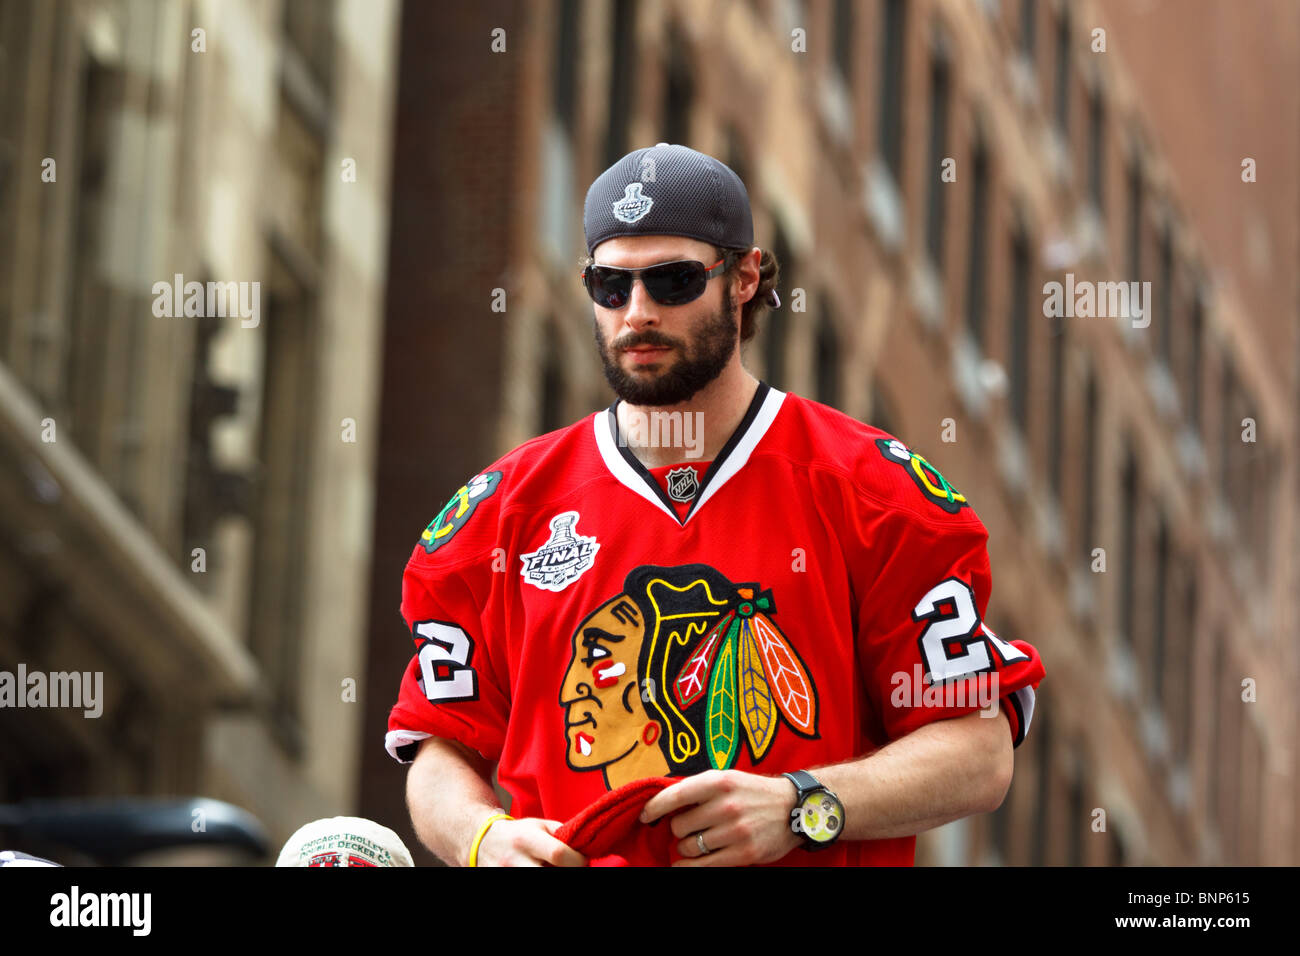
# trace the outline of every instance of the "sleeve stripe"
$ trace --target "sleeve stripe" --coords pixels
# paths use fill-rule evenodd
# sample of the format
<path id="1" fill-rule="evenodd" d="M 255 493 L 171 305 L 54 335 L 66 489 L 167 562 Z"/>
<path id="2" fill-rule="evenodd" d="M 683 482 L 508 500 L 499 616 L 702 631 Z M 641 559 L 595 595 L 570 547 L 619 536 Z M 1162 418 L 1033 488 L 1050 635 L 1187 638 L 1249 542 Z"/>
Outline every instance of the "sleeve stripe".
<path id="1" fill-rule="evenodd" d="M 1032 686 L 1026 686 L 1012 693 L 1009 698 L 1017 714 L 1019 726 L 1017 736 L 1012 745 L 1018 747 L 1026 738 L 1032 719 L 1035 703 L 1035 694 Z"/>
<path id="2" fill-rule="evenodd" d="M 385 734 L 385 749 L 397 761 L 404 764 L 413 762 L 416 751 L 414 745 L 433 735 L 425 732 L 409 730 L 391 730 Z"/>

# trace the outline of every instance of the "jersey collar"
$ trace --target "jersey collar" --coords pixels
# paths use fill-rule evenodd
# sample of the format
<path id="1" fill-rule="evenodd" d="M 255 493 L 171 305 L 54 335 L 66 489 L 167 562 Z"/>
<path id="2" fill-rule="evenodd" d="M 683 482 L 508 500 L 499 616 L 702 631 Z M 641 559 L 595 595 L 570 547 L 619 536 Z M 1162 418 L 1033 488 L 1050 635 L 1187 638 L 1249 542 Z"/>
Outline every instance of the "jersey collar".
<path id="1" fill-rule="evenodd" d="M 656 480 L 630 450 L 618 440 L 617 400 L 604 411 L 595 413 L 593 421 L 597 447 L 608 470 L 625 487 L 644 498 L 683 527 L 723 485 L 742 468 L 755 448 L 775 419 L 786 394 L 761 381 L 744 417 L 705 473 L 690 509 L 684 518 L 679 518 L 672 503 Z"/>

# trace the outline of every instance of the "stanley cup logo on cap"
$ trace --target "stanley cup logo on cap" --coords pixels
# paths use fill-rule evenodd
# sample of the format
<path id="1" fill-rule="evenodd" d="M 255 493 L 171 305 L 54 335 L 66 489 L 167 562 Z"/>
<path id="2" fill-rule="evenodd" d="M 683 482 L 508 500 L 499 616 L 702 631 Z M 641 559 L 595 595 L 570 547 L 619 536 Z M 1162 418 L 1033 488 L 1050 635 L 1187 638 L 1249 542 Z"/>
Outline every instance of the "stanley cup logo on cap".
<path id="1" fill-rule="evenodd" d="M 613 214 L 619 220 L 625 223 L 635 223 L 646 215 L 653 204 L 653 198 L 642 195 L 642 184 L 638 182 L 628 184 L 625 188 L 623 198 L 612 203 Z"/>

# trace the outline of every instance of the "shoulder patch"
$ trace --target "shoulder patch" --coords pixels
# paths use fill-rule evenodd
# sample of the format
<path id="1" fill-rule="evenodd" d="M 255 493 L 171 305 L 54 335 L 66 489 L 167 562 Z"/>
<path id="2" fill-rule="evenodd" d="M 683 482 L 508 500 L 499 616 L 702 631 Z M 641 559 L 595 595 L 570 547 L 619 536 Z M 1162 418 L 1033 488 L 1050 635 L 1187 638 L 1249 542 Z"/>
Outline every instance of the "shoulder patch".
<path id="1" fill-rule="evenodd" d="M 480 502 L 489 497 L 496 491 L 502 477 L 502 471 L 491 471 L 476 475 L 458 490 L 439 513 L 429 524 L 421 535 L 419 544 L 430 554 L 449 542 L 458 530 L 470 520 Z"/>
<path id="2" fill-rule="evenodd" d="M 926 498 L 950 514 L 956 514 L 964 507 L 969 507 L 966 497 L 955 490 L 938 470 L 920 455 L 911 451 L 899 440 L 876 439 L 875 444 L 886 461 L 896 464 L 903 469 Z"/>

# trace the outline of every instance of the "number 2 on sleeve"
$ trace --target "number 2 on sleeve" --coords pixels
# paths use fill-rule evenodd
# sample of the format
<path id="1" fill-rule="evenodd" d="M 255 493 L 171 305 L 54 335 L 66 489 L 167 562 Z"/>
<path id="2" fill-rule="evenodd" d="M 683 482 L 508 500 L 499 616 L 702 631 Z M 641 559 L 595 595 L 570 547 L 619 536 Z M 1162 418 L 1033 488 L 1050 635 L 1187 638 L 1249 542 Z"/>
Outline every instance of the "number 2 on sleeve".
<path id="1" fill-rule="evenodd" d="M 976 610 L 973 592 L 966 582 L 954 577 L 940 582 L 923 597 L 912 612 L 913 620 L 928 622 L 919 639 L 919 645 L 926 671 L 932 682 L 940 682 L 970 674 L 990 671 L 994 668 L 989 646 L 993 645 L 1003 663 L 1028 659 L 1027 655 L 998 637 L 982 623 Z M 948 649 L 951 644 L 961 645 L 961 651 L 953 655 Z M 950 603 L 952 611 L 944 609 Z"/>
<path id="2" fill-rule="evenodd" d="M 470 664 L 473 652 L 473 641 L 463 629 L 453 624 L 432 620 L 415 623 L 413 632 L 418 642 L 422 639 L 418 652 L 422 689 L 432 703 L 478 700 L 477 676 Z"/>

